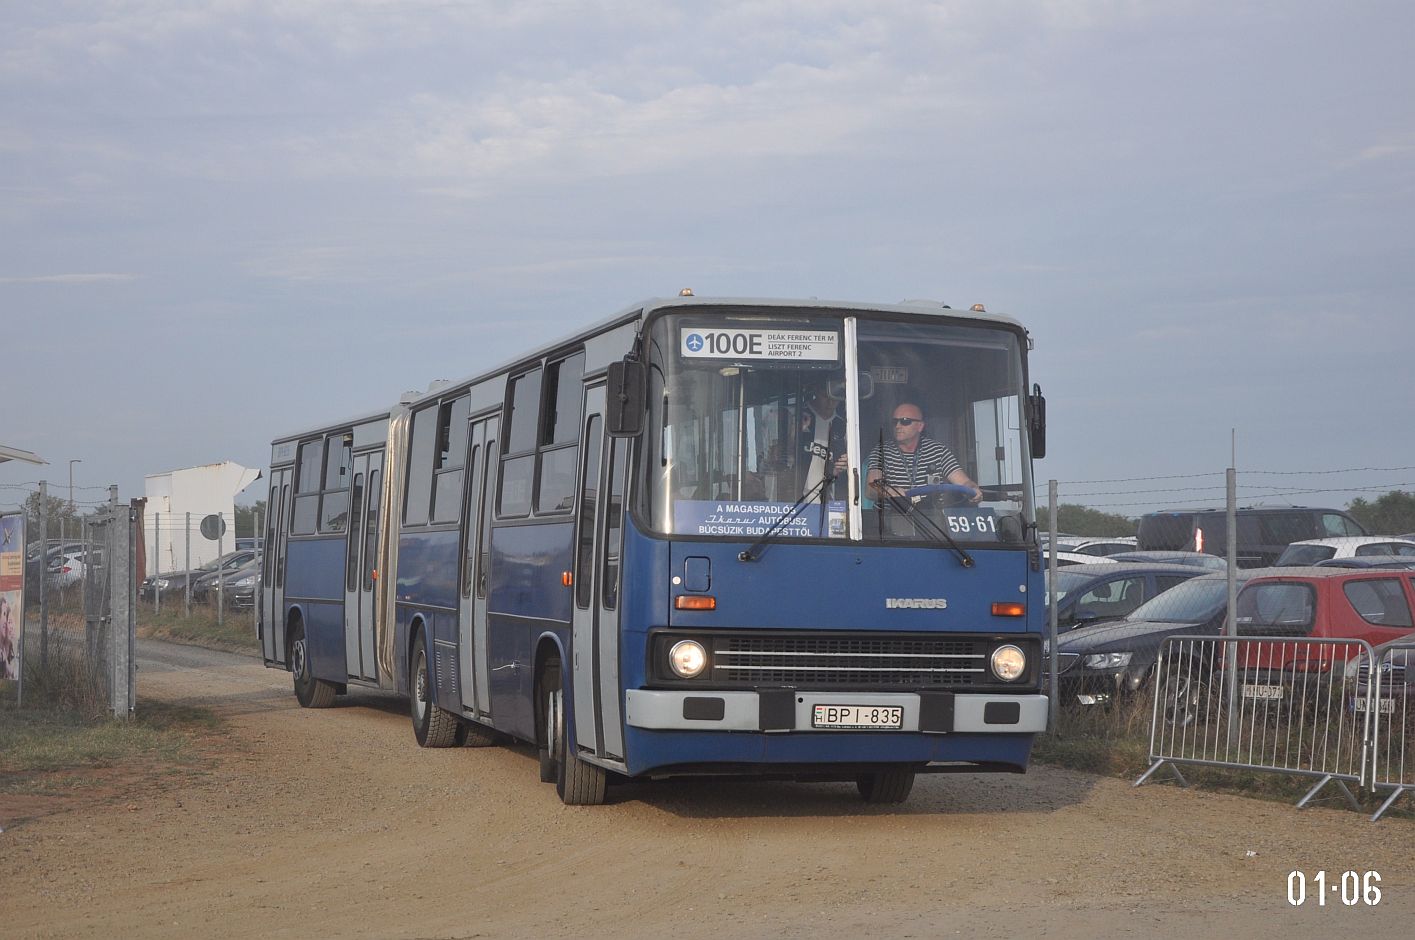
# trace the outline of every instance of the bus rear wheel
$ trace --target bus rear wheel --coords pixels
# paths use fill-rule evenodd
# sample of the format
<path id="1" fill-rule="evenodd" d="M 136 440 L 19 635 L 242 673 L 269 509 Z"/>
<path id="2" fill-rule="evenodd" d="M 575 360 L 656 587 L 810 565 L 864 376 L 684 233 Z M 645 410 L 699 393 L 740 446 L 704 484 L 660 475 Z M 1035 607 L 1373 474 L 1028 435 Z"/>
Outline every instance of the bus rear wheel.
<path id="1" fill-rule="evenodd" d="M 430 748 L 445 748 L 455 744 L 459 722 L 454 715 L 439 707 L 434 700 L 436 694 L 430 683 L 424 634 L 420 630 L 414 642 L 410 658 L 409 692 L 411 716 L 416 739 L 420 746 Z"/>
<path id="2" fill-rule="evenodd" d="M 292 627 L 290 638 L 290 666 L 293 677 L 294 692 L 300 705 L 306 708 L 328 708 L 334 703 L 337 690 L 335 684 L 313 677 L 308 645 L 302 622 L 297 620 Z"/>
<path id="3" fill-rule="evenodd" d="M 875 804 L 895 804 L 904 802 L 910 794 L 916 775 L 915 770 L 892 768 L 863 774 L 857 776 L 857 785 L 861 796 L 865 802 Z"/>
<path id="4" fill-rule="evenodd" d="M 605 802 L 607 787 L 606 771 L 579 758 L 569 737 L 565 698 L 559 661 L 552 660 L 546 664 L 541 685 L 544 714 L 547 723 L 546 736 L 548 759 L 558 794 L 565 805 L 601 805 Z M 542 758 L 542 780 L 546 775 L 546 759 Z"/>

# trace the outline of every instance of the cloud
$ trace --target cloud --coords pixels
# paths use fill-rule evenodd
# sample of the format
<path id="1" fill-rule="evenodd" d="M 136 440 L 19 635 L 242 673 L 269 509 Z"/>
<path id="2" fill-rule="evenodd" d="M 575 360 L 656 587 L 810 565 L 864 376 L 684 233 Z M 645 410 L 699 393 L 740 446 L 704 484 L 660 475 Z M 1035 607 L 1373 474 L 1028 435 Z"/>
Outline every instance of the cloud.
<path id="1" fill-rule="evenodd" d="M 139 275 L 127 273 L 66 273 L 62 274 L 31 276 L 0 276 L 0 284 L 86 284 L 135 281 L 139 279 Z"/>

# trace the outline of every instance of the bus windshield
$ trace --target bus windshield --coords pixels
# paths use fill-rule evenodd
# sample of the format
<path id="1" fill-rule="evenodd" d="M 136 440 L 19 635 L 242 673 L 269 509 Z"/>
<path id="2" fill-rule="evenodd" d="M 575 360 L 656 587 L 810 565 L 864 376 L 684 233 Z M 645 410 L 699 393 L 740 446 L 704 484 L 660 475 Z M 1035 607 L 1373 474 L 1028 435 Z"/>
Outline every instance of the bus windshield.
<path id="1" fill-rule="evenodd" d="M 644 508 L 655 532 L 751 541 L 762 536 L 901 542 L 931 542 L 1020 543 L 1031 516 L 1031 475 L 1020 424 L 1024 377 L 1019 335 L 1001 326 L 935 319 L 884 319 L 866 314 L 770 310 L 757 315 L 725 315 L 706 308 L 659 316 L 649 328 L 650 415 L 644 457 Z M 875 478 L 889 487 L 871 488 Z"/>

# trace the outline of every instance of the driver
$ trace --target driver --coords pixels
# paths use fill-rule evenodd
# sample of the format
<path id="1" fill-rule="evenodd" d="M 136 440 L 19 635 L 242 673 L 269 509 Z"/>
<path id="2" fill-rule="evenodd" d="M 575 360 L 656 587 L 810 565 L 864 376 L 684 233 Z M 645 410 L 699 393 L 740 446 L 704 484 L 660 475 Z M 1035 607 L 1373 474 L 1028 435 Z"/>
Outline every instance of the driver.
<path id="1" fill-rule="evenodd" d="M 910 486 L 948 482 L 973 489 L 970 502 L 979 503 L 983 496 L 981 489 L 966 473 L 951 450 L 939 442 L 923 436 L 925 425 L 922 409 L 912 402 L 902 402 L 893 411 L 893 440 L 875 448 L 869 455 L 867 462 L 867 485 L 878 497 L 903 497 Z"/>

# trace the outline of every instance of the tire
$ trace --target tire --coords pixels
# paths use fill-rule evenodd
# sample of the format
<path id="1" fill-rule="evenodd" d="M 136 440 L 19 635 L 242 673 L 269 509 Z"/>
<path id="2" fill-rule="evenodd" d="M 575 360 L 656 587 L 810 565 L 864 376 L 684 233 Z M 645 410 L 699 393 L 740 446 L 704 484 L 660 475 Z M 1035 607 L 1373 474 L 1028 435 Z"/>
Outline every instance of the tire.
<path id="1" fill-rule="evenodd" d="M 885 770 L 861 774 L 857 779 L 857 786 L 863 801 L 873 804 L 896 804 L 904 802 L 911 792 L 916 776 L 915 770 L 890 768 Z"/>
<path id="2" fill-rule="evenodd" d="M 434 700 L 434 690 L 430 687 L 425 638 L 423 632 L 419 630 L 413 645 L 409 662 L 409 694 L 410 710 L 415 736 L 419 746 L 429 748 L 445 748 L 455 745 L 460 722 L 453 714 L 439 707 Z"/>
<path id="3" fill-rule="evenodd" d="M 562 679 L 558 660 L 547 664 L 542 684 L 549 748 L 549 758 L 553 767 L 557 793 L 565 805 L 600 805 L 605 802 L 607 787 L 607 775 L 604 769 L 581 760 L 574 752 L 574 746 L 569 737 L 570 717 L 567 713 Z"/>
<path id="4" fill-rule="evenodd" d="M 460 721 L 456 733 L 456 745 L 476 748 L 493 746 L 497 744 L 499 739 L 496 732 L 482 724 L 472 721 Z"/>
<path id="5" fill-rule="evenodd" d="M 297 621 L 292 629 L 290 639 L 290 662 L 295 695 L 300 705 L 306 708 L 327 708 L 333 705 L 336 694 L 335 684 L 313 677 L 308 647 L 302 622 Z"/>

